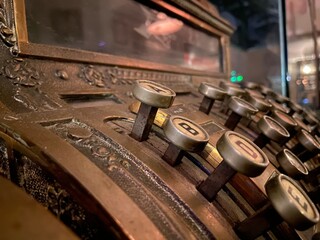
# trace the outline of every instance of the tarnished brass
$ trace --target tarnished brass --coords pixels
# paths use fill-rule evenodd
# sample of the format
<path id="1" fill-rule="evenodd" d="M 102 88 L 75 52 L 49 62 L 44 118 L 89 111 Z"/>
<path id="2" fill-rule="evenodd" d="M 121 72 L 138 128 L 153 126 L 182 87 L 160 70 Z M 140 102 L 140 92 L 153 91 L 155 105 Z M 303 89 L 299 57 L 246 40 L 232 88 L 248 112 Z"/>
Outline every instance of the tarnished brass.
<path id="1" fill-rule="evenodd" d="M 60 239 L 69 239 L 75 240 L 80 238 L 77 237 L 57 219 L 38 203 L 24 192 L 8 180 L 0 176 L 0 184 L 1 188 L 0 195 L 0 208 L 2 215 L 0 221 L 2 228 L 1 238 L 6 239 L 22 239 L 28 237 L 28 238 L 49 239 L 55 240 Z"/>
<path id="2" fill-rule="evenodd" d="M 291 133 L 295 131 L 294 130 L 297 126 L 297 124 L 295 120 L 290 116 L 281 111 L 277 110 L 276 110 L 272 113 L 271 117 L 277 121 Z"/>
<path id="3" fill-rule="evenodd" d="M 287 175 L 295 179 L 300 179 L 307 175 L 308 175 L 308 170 L 305 165 L 301 162 L 299 158 L 289 150 L 285 149 L 281 151 L 276 155 L 276 158 L 282 168 Z"/>
<path id="4" fill-rule="evenodd" d="M 197 186 L 198 191 L 207 199 L 212 202 L 215 199 L 217 194 L 228 181 L 238 172 L 239 172 L 248 176 L 253 177 L 259 176 L 265 169 L 269 163 L 268 159 L 264 153 L 248 139 L 244 137 L 237 133 L 231 131 L 227 131 L 217 142 L 217 148 L 220 154 L 224 159 L 218 166 L 212 174 L 206 179 Z"/>
<path id="5" fill-rule="evenodd" d="M 270 229 L 280 224 L 283 220 L 287 222 L 295 228 L 301 230 L 306 229 L 313 225 L 319 221 L 319 212 L 308 196 L 294 180 L 287 176 L 282 174 L 273 174 L 267 182 L 265 187 L 270 201 L 253 215 L 248 218 L 237 225 L 235 229 L 240 237 L 246 239 L 254 239 Z M 253 229 L 252 227 L 254 223 L 259 223 Z"/>
<path id="6" fill-rule="evenodd" d="M 247 92 L 239 86 L 228 82 L 230 71 L 230 38 L 234 29 L 207 0 L 184 0 L 148 1 L 120 0 L 90 1 L 0 0 L 0 174 L 24 190 L 82 239 L 240 239 L 232 227 L 255 212 L 267 201 L 264 185 L 272 172 L 277 171 L 276 165 L 269 164 L 260 176 L 252 178 L 236 173 L 219 193 L 212 205 L 197 189 L 198 184 L 219 168 L 229 173 L 230 168 L 219 153 L 220 139 L 228 130 L 223 124 L 227 118 L 223 108 L 214 108 L 206 114 L 198 110 L 203 96 L 197 91 L 201 83 L 225 86 L 229 95 L 243 95 Z M 164 132 L 170 118 L 177 115 L 189 119 L 208 133 L 208 142 L 194 148 L 200 152 L 184 152 L 179 165 L 173 166 L 165 163 L 162 158 L 169 146 L 174 146 Z M 306 238 L 307 232 L 297 232 L 289 225 L 273 229 L 269 238 Z M 167 97 L 157 97 L 144 89 L 135 87 L 137 79 L 170 89 Z M 251 141 L 257 137 L 258 133 L 253 122 L 249 128 L 242 124 L 236 130 L 238 134 Z M 138 141 L 131 137 L 135 124 L 139 125 L 138 132 L 144 141 Z M 231 159 L 239 156 L 232 143 L 227 151 Z M 273 146 L 267 146 L 264 150 L 271 159 L 275 158 Z M 139 131 L 145 127 L 142 119 L 152 114 L 155 118 L 147 121 L 148 131 Z M 180 151 L 171 148 L 167 155 L 171 158 Z M 245 167 L 254 175 L 253 167 Z M 293 138 L 291 144 L 296 143 L 297 139 Z M 41 17 L 37 19 L 37 10 Z"/>
<path id="7" fill-rule="evenodd" d="M 209 136 L 207 132 L 200 126 L 194 122 L 184 117 L 178 116 L 171 116 L 164 127 L 164 132 L 166 136 L 171 142 L 179 147 L 184 150 L 194 152 L 202 151 L 205 147 L 209 140 Z"/>
<path id="8" fill-rule="evenodd" d="M 227 131 L 219 140 L 217 144 L 217 148 L 220 154 L 227 163 L 235 170 L 243 174 L 251 177 L 255 177 L 261 174 L 269 164 L 269 160 L 263 151 L 250 140 L 243 136 L 237 133 L 231 131 Z"/>
<path id="9" fill-rule="evenodd" d="M 277 211 L 282 218 L 296 228 L 300 230 L 304 230 L 312 226 L 319 221 L 319 213 L 317 209 L 311 200 L 298 184 L 293 180 L 287 176 L 280 173 L 277 177 L 272 178 L 267 182 L 266 186 L 266 190 L 269 198 L 273 206 Z"/>
<path id="10" fill-rule="evenodd" d="M 196 123 L 184 117 L 178 116 L 171 116 L 169 120 L 166 123 L 164 127 L 164 133 L 166 137 L 170 140 L 169 146 L 165 152 L 162 158 L 172 166 L 174 166 L 181 162 L 184 155 L 184 151 L 195 152 L 199 152 L 203 150 L 207 144 L 209 140 L 209 136 L 207 132 L 200 126 Z"/>
<path id="11" fill-rule="evenodd" d="M 200 105 L 199 110 L 207 114 L 210 112 L 215 101 L 216 100 L 223 100 L 226 94 L 226 93 L 223 89 L 216 86 L 212 84 L 208 83 L 201 83 L 199 87 L 199 92 L 203 95 L 204 95 L 203 99 Z"/>
<path id="12" fill-rule="evenodd" d="M 136 140 L 143 141 L 147 139 L 157 112 L 159 108 L 169 108 L 172 104 L 176 95 L 174 91 L 167 87 L 150 81 L 144 80 L 138 80 L 133 90 L 133 96 L 141 102 L 140 107 L 131 132 L 131 136 Z"/>
<path id="13" fill-rule="evenodd" d="M 250 103 L 260 111 L 265 112 L 269 111 L 269 110 L 272 106 L 271 104 L 264 99 L 263 99 L 250 95 L 248 98 L 248 102 Z"/>
<path id="14" fill-rule="evenodd" d="M 260 134 L 258 138 L 256 138 L 254 142 L 260 147 L 261 147 L 265 146 L 268 142 L 268 141 L 272 140 L 277 142 L 280 143 L 284 141 L 288 138 L 290 137 L 290 135 L 288 131 L 278 122 L 272 118 L 268 116 L 264 115 L 259 121 L 258 124 L 257 124 L 262 133 Z"/>

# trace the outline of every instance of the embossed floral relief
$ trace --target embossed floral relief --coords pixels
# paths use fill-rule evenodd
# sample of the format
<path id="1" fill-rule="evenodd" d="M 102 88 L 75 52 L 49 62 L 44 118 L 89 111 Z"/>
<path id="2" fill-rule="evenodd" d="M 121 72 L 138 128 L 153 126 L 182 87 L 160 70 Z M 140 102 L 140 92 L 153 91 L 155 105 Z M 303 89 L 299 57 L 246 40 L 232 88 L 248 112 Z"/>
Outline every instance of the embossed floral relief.
<path id="1" fill-rule="evenodd" d="M 9 5 L 9 1 L 1 0 L 0 1 L 0 37 L 2 41 L 3 41 L 5 45 L 11 48 L 11 52 L 14 54 L 18 53 L 17 52 L 17 41 L 15 32 L 13 26 L 10 26 L 9 21 L 9 15 L 8 11 L 10 11 Z"/>
<path id="2" fill-rule="evenodd" d="M 105 140 L 103 136 L 99 136 L 99 135 L 95 133 L 94 129 L 83 123 L 74 120 L 67 123 L 60 123 L 49 126 L 47 128 L 58 134 L 58 135 L 67 140 L 72 144 L 84 150 L 86 154 L 91 157 L 104 169 L 109 171 L 113 171 L 114 169 L 121 168 L 130 169 L 130 164 L 128 160 L 123 158 L 111 145 L 108 141 Z"/>
<path id="3" fill-rule="evenodd" d="M 37 70 L 32 67 L 30 67 L 28 63 L 23 59 L 19 58 L 15 58 L 13 59 L 7 60 L 7 64 L 3 67 L 1 72 L 15 84 L 27 87 L 33 87 L 41 84 L 40 78 L 40 74 Z"/>
<path id="4" fill-rule="evenodd" d="M 89 65 L 87 66 L 83 66 L 79 75 L 80 79 L 81 78 L 89 84 L 92 85 L 103 88 L 104 87 L 106 87 L 106 82 L 107 78 L 105 74 L 100 71 L 98 71 L 93 65 Z"/>
<path id="5" fill-rule="evenodd" d="M 41 90 L 42 79 L 44 74 L 33 67 L 25 59 L 19 58 L 13 58 L 7 60 L 4 65 L 1 69 L 0 74 L 4 76 L 11 81 L 14 87 L 12 96 L 14 100 L 20 103 L 25 107 L 29 109 L 34 111 L 41 110 L 50 110 L 55 109 L 60 106 L 60 105 L 52 100 L 46 93 Z"/>

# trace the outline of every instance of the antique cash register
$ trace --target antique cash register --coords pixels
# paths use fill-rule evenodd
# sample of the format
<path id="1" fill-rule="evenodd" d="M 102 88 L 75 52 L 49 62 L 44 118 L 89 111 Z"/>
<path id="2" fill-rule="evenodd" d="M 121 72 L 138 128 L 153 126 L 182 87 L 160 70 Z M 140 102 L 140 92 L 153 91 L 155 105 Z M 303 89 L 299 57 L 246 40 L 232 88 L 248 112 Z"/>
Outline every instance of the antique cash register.
<path id="1" fill-rule="evenodd" d="M 0 11 L 1 62 L 0 79 L 0 204 L 7 212 L 1 223 L 7 236 L 15 236 L 19 231 L 26 236 L 32 231 L 53 236 L 50 231 L 61 233 L 62 239 L 253 239 L 309 239 L 318 233 L 319 209 L 319 124 L 315 114 L 270 89 L 250 81 L 240 85 L 229 82 L 230 65 L 229 46 L 233 27 L 221 17 L 215 7 L 205 0 L 155 0 L 145 1 L 123 0 L 67 0 L 1 0 Z M 33 217 L 21 214 L 12 215 L 21 207 L 32 209 L 40 206 L 46 210 Z M 31 208 L 27 203 L 31 197 L 34 202 Z M 13 223 L 20 219 L 20 226 L 29 225 L 24 228 Z"/>

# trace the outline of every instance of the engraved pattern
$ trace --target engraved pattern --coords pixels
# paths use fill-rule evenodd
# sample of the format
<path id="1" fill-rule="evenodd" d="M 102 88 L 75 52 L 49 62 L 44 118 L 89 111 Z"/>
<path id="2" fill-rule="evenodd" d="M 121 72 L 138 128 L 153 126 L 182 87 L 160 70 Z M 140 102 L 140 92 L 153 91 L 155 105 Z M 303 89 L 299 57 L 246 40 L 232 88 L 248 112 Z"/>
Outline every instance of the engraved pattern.
<path id="1" fill-rule="evenodd" d="M 170 88 L 174 91 L 178 93 L 191 92 L 192 90 L 191 77 L 186 75 L 159 72 L 149 71 L 145 71 L 133 69 L 127 69 L 115 67 L 110 67 L 106 70 L 111 78 L 111 83 L 118 85 L 133 85 L 135 81 L 140 79 L 152 81 L 156 81 Z"/>
<path id="2" fill-rule="evenodd" d="M 5 44 L 6 46 L 10 47 L 11 51 L 15 56 L 18 52 L 17 47 L 17 43 L 16 34 L 14 30 L 15 29 L 13 24 L 10 24 L 10 16 L 9 18 L 10 7 L 12 10 L 11 2 L 4 0 L 0 0 L 0 37 Z"/>
<path id="3" fill-rule="evenodd" d="M 5 143 L 1 138 L 0 141 L 0 175 L 5 177 L 9 179 L 10 178 L 9 169 L 9 165 L 7 149 L 5 145 Z"/>
<path id="4" fill-rule="evenodd" d="M 193 88 L 191 78 L 191 76 L 178 74 L 149 71 L 132 69 L 128 69 L 116 67 L 103 67 L 98 69 L 92 65 L 82 66 L 80 70 L 79 77 L 85 81 L 89 84 L 98 87 L 110 87 L 110 85 L 122 86 L 129 85 L 129 86 L 134 84 L 136 80 L 141 79 L 145 80 L 156 81 L 170 88 L 175 92 L 180 93 L 191 92 Z"/>
<path id="5" fill-rule="evenodd" d="M 115 169 L 123 167 L 127 169 L 131 166 L 130 165 L 129 161 L 120 156 L 118 151 L 116 151 L 110 147 L 110 143 L 105 142 L 101 137 L 99 137 L 95 134 L 93 134 L 93 130 L 88 126 L 84 124 L 77 121 L 73 121 L 68 124 L 64 123 L 59 123 L 54 125 L 53 128 L 49 126 L 49 129 L 53 130 L 65 139 L 74 144 L 81 147 L 86 148 L 86 152 L 94 157 L 99 159 L 99 161 L 103 160 L 103 167 L 111 171 Z M 75 132 L 78 128 L 80 132 L 84 130 L 92 134 L 87 134 L 87 137 L 84 136 L 80 138 L 75 138 L 73 132 Z"/>
<path id="6" fill-rule="evenodd" d="M 24 59 L 18 58 L 6 60 L 6 65 L 2 67 L 0 74 L 1 74 L 8 78 L 12 82 L 15 87 L 13 97 L 16 101 L 21 103 L 25 107 L 34 111 L 43 110 L 52 110 L 61 106 L 55 102 L 48 97 L 40 88 L 41 84 L 42 84 L 41 77 L 43 73 L 38 71 L 34 68 L 30 66 Z"/>
<path id="7" fill-rule="evenodd" d="M 87 125 L 77 120 L 73 119 L 68 122 L 59 122 L 45 123 L 44 126 L 65 140 L 76 148 L 96 165 L 116 183 L 144 212 L 153 222 L 164 235 L 167 239 L 185 239 L 184 234 L 175 226 L 175 222 L 171 220 L 158 204 L 158 200 L 164 201 L 168 205 L 188 224 L 198 239 L 213 239 L 212 235 L 202 223 L 185 204 L 175 194 L 172 190 L 168 189 L 166 185 L 160 179 L 129 152 L 109 138 Z M 78 127 L 92 133 L 80 139 L 76 139 L 71 136 L 70 130 L 74 131 Z"/>
<path id="8" fill-rule="evenodd" d="M 62 221 L 81 237 L 81 239 L 95 239 L 101 232 L 96 226 L 95 222 L 90 222 L 84 209 L 79 206 L 72 198 L 61 186 L 58 182 L 51 177 L 37 165 L 25 156 L 19 157 L 19 153 L 15 160 L 17 164 L 18 185 L 45 207 L 47 208 Z"/>
<path id="9" fill-rule="evenodd" d="M 79 75 L 79 77 L 86 81 L 88 84 L 93 85 L 97 87 L 102 87 L 100 88 L 106 87 L 106 80 L 108 80 L 108 79 L 105 74 L 104 74 L 96 69 L 93 65 L 89 65 L 87 66 L 83 66 Z"/>
<path id="10" fill-rule="evenodd" d="M 23 59 L 19 58 L 15 58 L 13 59 L 7 60 L 7 64 L 3 67 L 2 72 L 7 78 L 11 79 L 13 83 L 19 85 L 27 87 L 33 87 L 41 84 L 40 77 L 40 73 L 35 69 L 29 66 L 29 64 Z"/>

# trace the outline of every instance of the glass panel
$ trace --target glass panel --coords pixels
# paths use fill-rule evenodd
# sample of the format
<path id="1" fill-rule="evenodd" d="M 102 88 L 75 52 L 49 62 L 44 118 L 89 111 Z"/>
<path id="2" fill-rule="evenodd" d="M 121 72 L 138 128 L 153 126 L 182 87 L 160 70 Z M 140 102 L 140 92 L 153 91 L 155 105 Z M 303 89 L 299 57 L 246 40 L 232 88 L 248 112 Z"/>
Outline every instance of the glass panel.
<path id="1" fill-rule="evenodd" d="M 133 58 L 174 65 L 200 70 L 207 70 L 215 72 L 220 72 L 222 67 L 220 62 L 221 52 L 219 38 L 210 35 L 185 24 L 181 21 L 131 0 L 97 0 L 93 1 L 83 0 L 46 0 L 44 5 L 43 0 L 26 0 L 27 14 L 27 24 L 29 39 L 30 42 L 39 43 L 86 50 Z"/>
<path id="2" fill-rule="evenodd" d="M 319 100 L 317 96 L 316 75 L 316 64 L 314 59 L 316 55 L 314 49 L 313 35 L 312 30 L 310 12 L 307 0 L 300 1 L 290 0 L 286 0 L 286 17 L 288 48 L 288 56 L 290 80 L 290 97 L 296 102 L 302 105 L 313 109 L 316 107 Z M 320 12 L 320 1 L 310 1 L 315 3 L 312 9 L 314 9 L 318 19 Z M 317 30 L 319 36 L 320 25 L 317 19 Z"/>
<path id="3" fill-rule="evenodd" d="M 254 82 L 267 86 L 280 93 L 282 92 L 283 85 L 281 77 L 281 61 L 279 27 L 279 17 L 278 0 L 255 1 L 233 1 L 209 0 L 218 7 L 221 16 L 228 20 L 234 26 L 236 30 L 232 36 L 231 41 L 231 64 L 230 81 L 239 83 L 247 81 Z"/>

